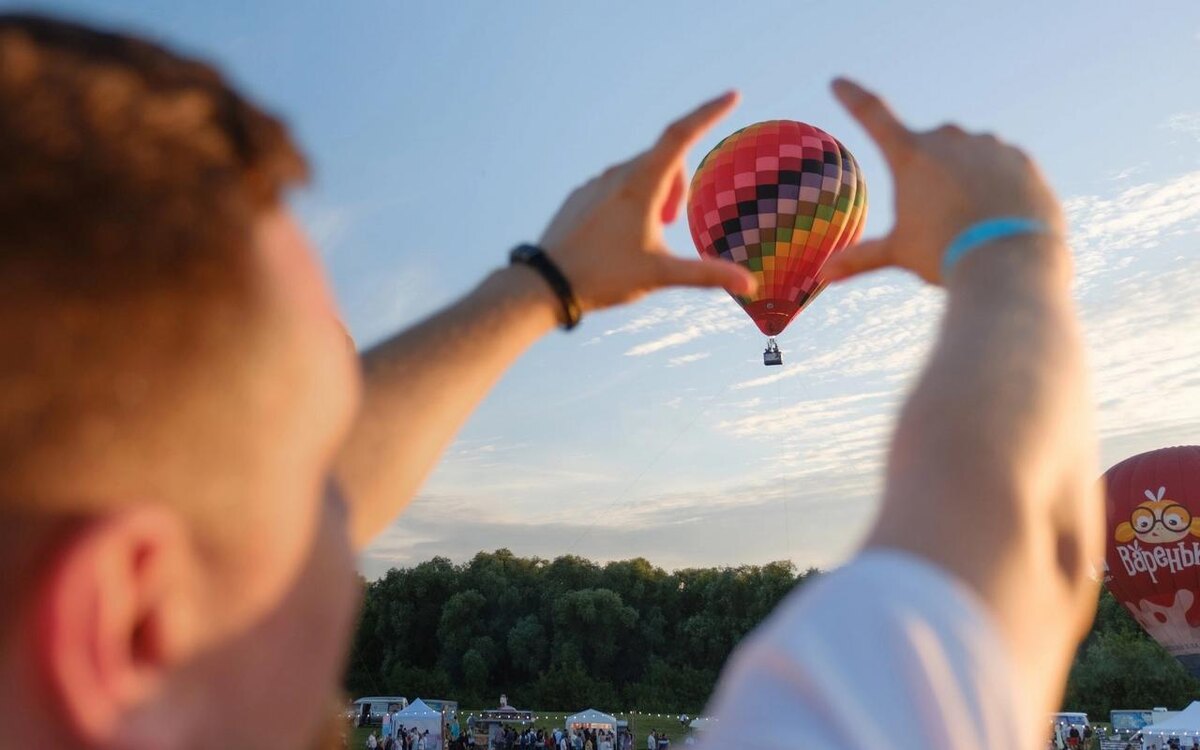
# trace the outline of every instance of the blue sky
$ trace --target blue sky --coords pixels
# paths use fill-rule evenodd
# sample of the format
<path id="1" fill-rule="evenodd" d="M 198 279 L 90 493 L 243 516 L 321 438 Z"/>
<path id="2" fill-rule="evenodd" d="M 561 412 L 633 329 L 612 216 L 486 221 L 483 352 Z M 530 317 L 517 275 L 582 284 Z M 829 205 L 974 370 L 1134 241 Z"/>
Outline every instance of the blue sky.
<path id="1" fill-rule="evenodd" d="M 1179 442 L 1200 442 L 1200 308 L 1192 281 L 1200 272 L 1200 106 L 1194 79 L 1200 67 L 1200 5 L 1190 0 L 1151 3 L 1009 2 L 990 8 L 963 2 L 758 3 L 178 2 L 75 0 L 38 6 L 140 30 L 216 62 L 256 97 L 287 118 L 315 164 L 316 182 L 293 201 L 328 264 L 344 312 L 357 339 L 365 345 L 468 290 L 518 242 L 534 239 L 572 186 L 650 143 L 665 121 L 729 86 L 743 91 L 743 105 L 690 156 L 691 166 L 723 135 L 746 123 L 781 117 L 808 121 L 833 133 L 859 157 L 872 193 L 867 236 L 885 232 L 891 221 L 890 180 L 876 150 L 831 100 L 826 82 L 847 73 L 882 91 L 910 123 L 927 128 L 951 119 L 1020 143 L 1037 157 L 1067 205 L 1080 272 L 1076 291 L 1088 332 L 1105 465 L 1133 452 Z M 365 574 L 443 554 L 458 560 L 497 546 L 546 557 L 570 552 L 604 560 L 642 555 L 665 567 L 742 564 L 790 557 L 800 566 L 836 564 L 860 538 L 873 512 L 888 429 L 932 339 L 941 295 L 894 271 L 827 291 L 781 338 L 787 364 L 777 371 L 761 367 L 762 336 L 723 293 L 674 292 L 589 318 L 575 333 L 548 337 L 514 368 L 465 429 L 411 510 L 361 558 Z M 685 225 L 670 228 L 667 238 L 681 255 L 693 253 Z"/>

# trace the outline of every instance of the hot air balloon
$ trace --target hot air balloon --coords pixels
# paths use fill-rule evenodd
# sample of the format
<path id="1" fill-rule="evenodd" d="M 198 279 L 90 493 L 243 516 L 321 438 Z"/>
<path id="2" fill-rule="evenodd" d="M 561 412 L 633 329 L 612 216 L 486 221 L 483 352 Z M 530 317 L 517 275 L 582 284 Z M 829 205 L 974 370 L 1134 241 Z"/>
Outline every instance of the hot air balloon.
<path id="1" fill-rule="evenodd" d="M 1106 585 L 1118 601 L 1127 608 L 1147 633 L 1175 657 L 1196 677 L 1200 677 L 1200 540 L 1200 446 L 1183 446 L 1159 449 L 1128 458 L 1109 469 L 1104 476 L 1107 487 L 1107 526 Z"/>
<path id="2" fill-rule="evenodd" d="M 768 365 L 783 364 L 775 338 L 826 286 L 819 273 L 830 256 L 858 239 L 865 223 L 867 205 L 866 188 L 859 165 L 846 147 L 820 128 L 791 120 L 773 120 L 750 125 L 725 138 L 705 156 L 693 177 L 688 202 L 688 220 L 693 239 L 700 256 L 732 260 L 758 275 L 759 286 L 755 295 L 734 297 L 769 340 L 763 362 Z"/>

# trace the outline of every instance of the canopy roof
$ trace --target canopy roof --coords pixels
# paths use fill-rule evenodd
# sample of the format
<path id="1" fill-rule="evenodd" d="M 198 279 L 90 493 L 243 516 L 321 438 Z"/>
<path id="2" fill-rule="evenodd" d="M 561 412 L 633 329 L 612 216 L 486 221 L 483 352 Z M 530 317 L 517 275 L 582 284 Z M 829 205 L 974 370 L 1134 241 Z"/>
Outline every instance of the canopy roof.
<path id="1" fill-rule="evenodd" d="M 567 718 L 565 723 L 567 728 L 578 725 L 606 725 L 611 726 L 615 730 L 617 726 L 617 719 L 613 716 L 594 709 L 588 709 Z"/>
<path id="2" fill-rule="evenodd" d="M 402 711 L 398 712 L 397 716 L 404 720 L 423 720 L 436 719 L 440 724 L 441 716 L 441 712 L 430 707 L 425 702 L 418 698 Z"/>
<path id="3" fill-rule="evenodd" d="M 1160 722 L 1156 722 L 1143 728 L 1141 733 L 1151 735 L 1164 734 L 1168 735 L 1175 734 L 1183 734 L 1200 735 L 1200 701 L 1195 701 L 1182 711 Z"/>

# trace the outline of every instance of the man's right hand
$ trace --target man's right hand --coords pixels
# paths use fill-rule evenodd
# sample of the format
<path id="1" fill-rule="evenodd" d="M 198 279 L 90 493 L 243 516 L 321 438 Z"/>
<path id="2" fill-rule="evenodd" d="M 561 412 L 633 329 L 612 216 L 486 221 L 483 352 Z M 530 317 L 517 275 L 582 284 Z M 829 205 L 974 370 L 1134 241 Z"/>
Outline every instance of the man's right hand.
<path id="1" fill-rule="evenodd" d="M 886 266 L 898 266 L 910 270 L 929 283 L 944 283 L 940 268 L 943 252 L 960 232 L 982 219 L 1011 216 L 1040 220 L 1060 235 L 1065 227 L 1059 203 L 1035 164 L 1021 151 L 989 134 L 971 134 L 950 123 L 928 132 L 913 132 L 900 122 L 881 98 L 849 80 L 837 79 L 832 86 L 838 99 L 876 142 L 893 173 L 896 217 L 893 229 L 882 238 L 866 241 L 833 256 L 823 269 L 826 279 L 839 280 Z"/>
<path id="2" fill-rule="evenodd" d="M 730 111 L 739 99 L 733 91 L 707 102 L 668 126 L 652 148 L 625 162 L 613 166 L 571 193 L 551 222 L 539 242 L 566 274 L 584 311 L 631 302 L 652 291 L 671 286 L 722 287 L 734 294 L 752 294 L 757 284 L 753 275 L 731 261 L 685 259 L 675 256 L 663 241 L 663 226 L 675 220 L 686 195 L 685 154 L 714 123 Z"/>

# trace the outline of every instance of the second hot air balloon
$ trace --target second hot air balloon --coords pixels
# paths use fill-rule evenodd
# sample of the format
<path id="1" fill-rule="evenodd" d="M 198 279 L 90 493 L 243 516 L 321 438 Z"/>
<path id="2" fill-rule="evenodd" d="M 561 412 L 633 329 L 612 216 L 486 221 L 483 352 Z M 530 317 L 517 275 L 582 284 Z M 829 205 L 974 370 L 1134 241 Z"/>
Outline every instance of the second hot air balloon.
<path id="1" fill-rule="evenodd" d="M 822 129 L 797 121 L 775 120 L 752 124 L 725 138 L 704 157 L 693 178 L 688 201 L 688 218 L 693 240 L 701 256 L 731 260 L 756 274 L 760 285 L 754 296 L 734 297 L 769 339 L 764 364 L 782 364 L 775 338 L 825 287 L 820 271 L 830 256 L 858 239 L 864 226 L 867 207 L 866 186 L 858 163 L 846 147 Z"/>
<path id="2" fill-rule="evenodd" d="M 1105 583 L 1116 599 L 1129 610 L 1138 623 L 1194 676 L 1200 677 L 1200 446 L 1181 446 L 1151 451 L 1128 458 L 1109 469 L 1105 474 L 1108 525 Z"/>

